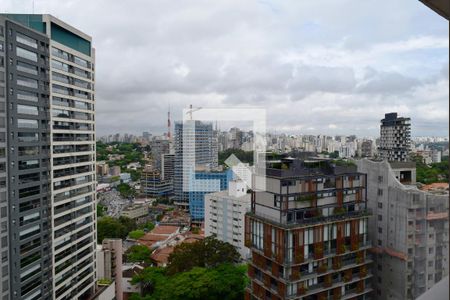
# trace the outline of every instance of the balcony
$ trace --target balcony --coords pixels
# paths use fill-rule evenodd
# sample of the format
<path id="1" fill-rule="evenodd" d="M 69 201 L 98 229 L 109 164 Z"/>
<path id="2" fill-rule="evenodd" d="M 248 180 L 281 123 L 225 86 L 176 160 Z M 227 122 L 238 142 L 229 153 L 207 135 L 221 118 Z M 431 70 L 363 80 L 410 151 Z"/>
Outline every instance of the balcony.
<path id="1" fill-rule="evenodd" d="M 257 212 L 259 213 L 249 212 L 248 214 L 257 218 L 263 219 L 275 225 L 279 225 L 281 223 L 284 227 L 291 228 L 296 227 L 300 225 L 302 226 L 311 225 L 329 222 L 334 222 L 341 221 L 353 218 L 367 217 L 373 214 L 371 208 L 365 208 L 355 211 L 349 211 L 337 214 L 326 216 L 320 215 L 319 211 L 314 214 L 314 210 L 310 210 L 311 214 L 305 215 L 303 219 L 297 219 L 293 220 L 281 219 L 280 223 L 280 215 L 268 215 L 263 213 Z"/>

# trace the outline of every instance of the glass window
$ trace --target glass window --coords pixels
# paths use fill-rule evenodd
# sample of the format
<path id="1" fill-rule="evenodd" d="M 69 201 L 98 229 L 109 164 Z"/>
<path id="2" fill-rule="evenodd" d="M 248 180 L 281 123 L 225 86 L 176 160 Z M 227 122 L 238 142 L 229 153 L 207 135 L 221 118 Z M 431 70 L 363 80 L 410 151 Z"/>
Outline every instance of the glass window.
<path id="1" fill-rule="evenodd" d="M 34 115 L 38 115 L 38 107 L 34 106 L 24 105 L 18 104 L 17 107 L 17 113 L 22 114 Z"/>
<path id="2" fill-rule="evenodd" d="M 33 88 L 38 88 L 38 81 L 34 79 L 29 78 L 21 76 L 17 76 L 17 84 L 23 86 Z"/>
<path id="3" fill-rule="evenodd" d="M 38 122 L 37 120 L 23 119 L 19 119 L 17 120 L 18 124 L 18 128 L 23 128 L 38 129 Z"/>
<path id="4" fill-rule="evenodd" d="M 58 81 L 64 83 L 70 83 L 69 76 L 58 74 L 60 73 L 52 72 L 52 78 L 56 81 Z"/>
<path id="5" fill-rule="evenodd" d="M 40 231 L 40 225 L 36 225 L 34 226 L 24 230 L 19 233 L 20 239 L 21 240 L 32 236 L 39 233 Z"/>
<path id="6" fill-rule="evenodd" d="M 53 67 L 60 70 L 68 72 L 69 70 L 69 65 L 55 60 L 52 60 L 52 67 Z"/>
<path id="7" fill-rule="evenodd" d="M 19 161 L 19 170 L 25 170 L 29 169 L 38 168 L 39 166 L 39 160 L 35 159 L 33 160 Z"/>
<path id="8" fill-rule="evenodd" d="M 33 65 L 18 61 L 17 62 L 17 70 L 20 71 L 25 72 L 29 74 L 36 75 L 38 75 L 38 67 Z"/>
<path id="9" fill-rule="evenodd" d="M 26 91 L 18 90 L 17 93 L 17 98 L 18 100 L 22 100 L 29 101 L 38 102 L 38 94 L 36 93 Z"/>
<path id="10" fill-rule="evenodd" d="M 52 114 L 54 117 L 63 118 L 69 118 L 70 116 L 70 112 L 66 110 L 54 109 L 52 110 Z"/>
<path id="11" fill-rule="evenodd" d="M 53 102 L 53 105 L 69 107 L 70 105 L 70 100 L 58 97 L 53 97 L 52 104 Z"/>
<path id="12" fill-rule="evenodd" d="M 66 52 L 62 50 L 58 49 L 54 47 L 52 47 L 52 55 L 56 56 L 60 58 L 62 58 L 66 60 L 70 59 L 69 58 L 69 54 Z"/>
<path id="13" fill-rule="evenodd" d="M 86 78 L 90 78 L 90 73 L 87 71 L 85 71 L 81 69 L 74 67 L 74 73 L 79 76 Z"/>
<path id="14" fill-rule="evenodd" d="M 53 90 L 53 92 L 65 95 L 69 95 L 69 89 L 65 87 L 58 85 L 53 84 L 52 86 Z"/>
<path id="15" fill-rule="evenodd" d="M 18 141 L 21 142 L 38 142 L 39 140 L 39 138 L 38 133 L 23 132 L 19 132 L 18 135 Z"/>
<path id="16" fill-rule="evenodd" d="M 79 65 L 84 67 L 87 68 L 89 67 L 89 65 L 88 61 L 87 61 L 76 56 L 74 56 L 74 62 Z"/>
<path id="17" fill-rule="evenodd" d="M 39 147 L 37 146 L 23 146 L 19 147 L 19 156 L 34 155 L 38 155 L 39 153 Z"/>
<path id="18" fill-rule="evenodd" d="M 20 43 L 31 47 L 37 49 L 37 40 L 20 33 L 17 33 L 16 37 L 16 41 Z"/>
<path id="19" fill-rule="evenodd" d="M 20 47 L 16 47 L 16 52 L 17 56 L 30 60 L 36 62 L 38 61 L 38 57 L 37 53 L 35 53 L 31 51 L 24 49 Z"/>

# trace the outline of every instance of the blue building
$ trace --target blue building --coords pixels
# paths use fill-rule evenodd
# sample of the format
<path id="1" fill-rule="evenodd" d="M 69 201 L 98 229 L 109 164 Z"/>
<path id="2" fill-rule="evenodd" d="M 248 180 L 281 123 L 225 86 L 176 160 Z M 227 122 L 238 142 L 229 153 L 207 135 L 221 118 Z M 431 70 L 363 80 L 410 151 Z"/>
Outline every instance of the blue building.
<path id="1" fill-rule="evenodd" d="M 204 221 L 204 198 L 205 194 L 207 194 L 228 189 L 228 185 L 231 180 L 233 180 L 233 173 L 231 169 L 223 171 L 197 171 L 192 175 L 195 176 L 195 180 L 191 180 L 189 196 L 189 210 L 193 221 Z"/>

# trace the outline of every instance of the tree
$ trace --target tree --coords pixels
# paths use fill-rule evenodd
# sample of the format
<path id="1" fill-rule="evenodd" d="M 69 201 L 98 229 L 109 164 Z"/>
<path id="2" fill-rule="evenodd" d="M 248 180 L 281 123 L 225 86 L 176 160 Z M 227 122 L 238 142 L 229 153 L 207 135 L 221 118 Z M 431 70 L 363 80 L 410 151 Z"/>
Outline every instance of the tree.
<path id="1" fill-rule="evenodd" d="M 133 197 L 136 195 L 136 191 L 127 184 L 126 183 L 122 183 L 118 185 L 117 188 L 118 191 L 123 198 L 128 198 Z"/>
<path id="2" fill-rule="evenodd" d="M 188 300 L 201 300 L 205 299 L 214 300 L 223 300 L 221 299 L 234 300 L 243 299 L 244 289 L 247 283 L 246 278 L 245 267 L 228 264 L 224 264 L 213 268 L 206 268 L 196 267 L 188 271 L 170 276 L 160 268 L 147 268 L 140 274 L 134 277 L 132 281 L 133 284 L 142 284 L 144 298 L 135 296 L 133 299 Z"/>
<path id="3" fill-rule="evenodd" d="M 329 154 L 330 159 L 331 158 L 338 158 L 339 156 L 339 152 L 337 151 L 335 151 Z"/>
<path id="4" fill-rule="evenodd" d="M 145 235 L 145 232 L 142 230 L 138 230 L 140 229 L 129 232 L 128 236 L 129 238 L 137 240 L 138 239 Z"/>
<path id="5" fill-rule="evenodd" d="M 151 253 L 150 249 L 146 246 L 142 245 L 132 245 L 127 251 L 125 255 L 126 257 L 127 262 L 141 262 L 150 263 L 151 261 L 150 257 Z"/>
<path id="6" fill-rule="evenodd" d="M 139 228 L 145 231 L 145 230 L 150 231 L 154 229 L 155 225 L 150 221 L 148 222 L 143 224 L 139 226 Z"/>
<path id="7" fill-rule="evenodd" d="M 103 217 L 98 219 L 97 224 L 97 239 L 98 243 L 102 243 L 103 239 L 108 238 L 125 238 L 128 232 L 126 227 L 122 224 L 117 219 L 110 217 Z"/>
<path id="8" fill-rule="evenodd" d="M 104 205 L 98 204 L 97 205 L 97 217 L 103 217 L 105 214 L 105 212 L 107 209 Z"/>
<path id="9" fill-rule="evenodd" d="M 125 217 L 121 217 L 118 219 L 107 216 L 104 217 L 98 218 L 97 225 L 97 239 L 98 243 L 102 243 L 104 238 L 119 238 L 123 239 L 127 237 L 128 233 L 138 228 L 135 221 L 129 218 Z"/>
<path id="10" fill-rule="evenodd" d="M 137 229 L 137 225 L 135 220 L 132 219 L 127 217 L 122 216 L 118 219 L 121 224 L 125 227 L 126 231 L 127 234 L 132 231 Z"/>
<path id="11" fill-rule="evenodd" d="M 142 290 L 142 295 L 146 295 L 150 294 L 154 292 L 156 286 L 160 286 L 167 280 L 166 273 L 164 268 L 156 267 L 148 267 L 143 270 L 138 274 L 133 277 L 131 283 L 135 285 L 139 284 Z M 137 299 L 143 299 L 142 297 Z"/>
<path id="12" fill-rule="evenodd" d="M 206 267 L 208 268 L 215 267 L 221 264 L 227 263 L 231 264 L 240 261 L 240 256 L 232 244 L 217 240 L 215 237 L 211 236 L 193 243 L 183 243 L 175 247 L 174 251 L 169 255 L 167 270 L 167 274 L 171 275 L 176 273 L 188 271 L 195 267 Z"/>

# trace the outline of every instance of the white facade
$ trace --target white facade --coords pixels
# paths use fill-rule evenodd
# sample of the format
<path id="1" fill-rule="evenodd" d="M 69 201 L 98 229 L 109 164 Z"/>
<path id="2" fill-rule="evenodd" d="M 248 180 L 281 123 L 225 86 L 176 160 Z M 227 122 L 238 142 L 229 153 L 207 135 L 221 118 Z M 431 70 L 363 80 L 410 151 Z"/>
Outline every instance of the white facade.
<path id="1" fill-rule="evenodd" d="M 217 239 L 232 244 L 240 254 L 243 259 L 248 259 L 250 255 L 250 250 L 244 246 L 244 229 L 245 213 L 250 210 L 251 200 L 251 194 L 247 194 L 247 189 L 246 184 L 242 181 L 230 181 L 228 191 L 223 191 L 205 195 L 205 236 L 216 235 Z"/>

